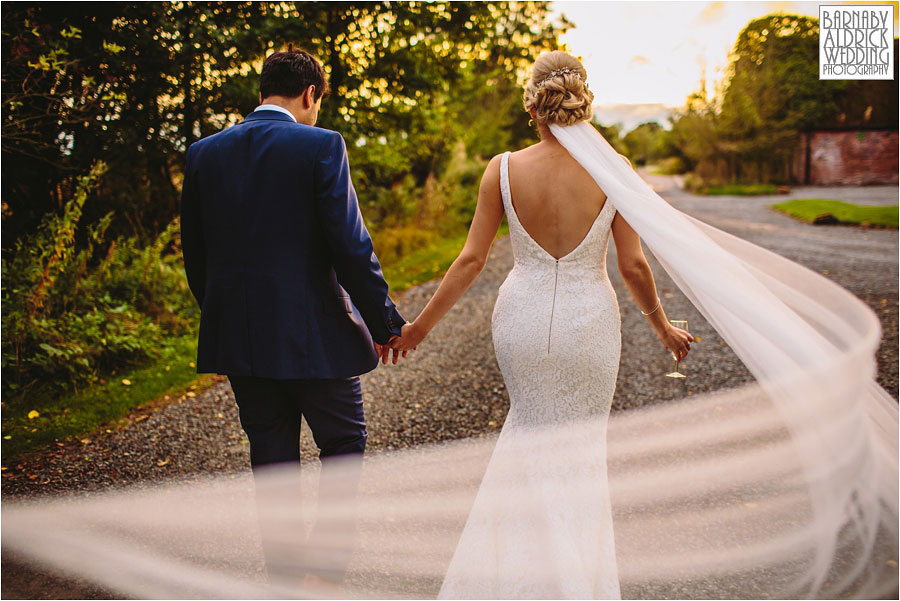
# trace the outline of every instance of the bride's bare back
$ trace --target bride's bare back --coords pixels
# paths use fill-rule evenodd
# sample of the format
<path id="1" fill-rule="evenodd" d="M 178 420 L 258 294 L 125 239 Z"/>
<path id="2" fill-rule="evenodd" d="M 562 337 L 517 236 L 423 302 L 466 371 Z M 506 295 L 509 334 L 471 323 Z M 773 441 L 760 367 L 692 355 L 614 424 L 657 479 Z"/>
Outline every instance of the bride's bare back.
<path id="1" fill-rule="evenodd" d="M 509 163 L 511 198 L 520 222 L 534 241 L 555 258 L 561 258 L 576 249 L 585 237 L 605 204 L 607 197 L 583 168 L 560 144 L 554 140 L 542 142 L 511 154 Z"/>

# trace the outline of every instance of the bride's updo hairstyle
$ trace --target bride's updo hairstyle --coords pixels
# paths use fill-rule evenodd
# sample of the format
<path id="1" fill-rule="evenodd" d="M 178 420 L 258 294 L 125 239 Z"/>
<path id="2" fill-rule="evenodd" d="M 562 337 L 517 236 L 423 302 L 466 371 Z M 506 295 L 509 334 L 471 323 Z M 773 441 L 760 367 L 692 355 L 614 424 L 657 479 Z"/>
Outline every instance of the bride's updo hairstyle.
<path id="1" fill-rule="evenodd" d="M 529 81 L 525 87 L 523 98 L 525 109 L 529 111 L 534 110 L 535 120 L 541 124 L 571 125 L 592 118 L 592 110 L 593 94 L 586 85 L 587 73 L 580 61 L 570 54 L 560 51 L 553 51 L 542 55 L 535 61 Z"/>

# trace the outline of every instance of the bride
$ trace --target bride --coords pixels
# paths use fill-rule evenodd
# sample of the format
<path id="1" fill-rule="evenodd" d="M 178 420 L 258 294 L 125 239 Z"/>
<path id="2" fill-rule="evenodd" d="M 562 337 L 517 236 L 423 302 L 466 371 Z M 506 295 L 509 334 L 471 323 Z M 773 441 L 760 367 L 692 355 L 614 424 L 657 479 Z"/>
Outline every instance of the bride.
<path id="1" fill-rule="evenodd" d="M 560 51 L 544 54 L 535 62 L 523 103 L 540 131 L 540 143 L 492 158 L 482 179 L 475 214 L 465 246 L 422 312 L 393 345 L 402 351 L 416 347 L 459 299 L 481 272 L 505 212 L 508 220 L 515 264 L 499 291 L 491 322 L 495 353 L 510 396 L 510 410 L 440 593 L 442 598 L 620 598 L 605 462 L 606 425 L 616 384 L 620 354 L 620 318 L 617 297 L 607 274 L 606 257 L 610 234 L 615 241 L 619 270 L 631 293 L 663 345 L 681 360 L 689 353 L 693 336 L 668 322 L 639 238 L 599 186 L 551 132 L 550 125 L 568 126 L 591 119 L 593 95 L 586 85 L 586 71 L 577 58 Z M 553 449 L 555 437 L 539 445 L 541 430 L 573 427 L 588 422 L 592 427 L 579 452 L 579 473 Z M 516 490 L 515 505 L 493 503 L 500 492 Z M 593 489 L 574 491 L 588 484 Z"/>
<path id="2" fill-rule="evenodd" d="M 860 299 L 816 272 L 678 211 L 651 189 L 590 123 L 592 98 L 582 64 L 568 53 L 554 52 L 538 57 L 524 92 L 524 105 L 541 132 L 539 144 L 491 159 L 483 178 L 474 218 L 465 246 L 425 308 L 391 345 L 401 350 L 414 349 L 466 291 L 481 271 L 505 212 L 509 223 L 515 265 L 499 291 L 491 322 L 495 353 L 510 396 L 510 409 L 441 586 L 441 598 L 621 598 L 607 468 L 607 432 L 620 355 L 620 320 L 616 296 L 607 275 L 606 256 L 610 235 L 615 241 L 619 269 L 633 298 L 664 346 L 682 360 L 691 349 L 692 335 L 669 324 L 640 244 L 645 243 L 676 284 L 755 377 L 756 384 L 732 395 L 747 417 L 723 429 L 691 429 L 690 438 L 716 440 L 709 462 L 689 455 L 682 464 L 667 462 L 651 477 L 626 485 L 632 500 L 664 512 L 668 501 L 701 513 L 684 516 L 706 535 L 729 523 L 719 537 L 750 536 L 775 527 L 776 536 L 767 547 L 749 541 L 717 555 L 710 548 L 699 571 L 710 575 L 727 566 L 753 565 L 779 547 L 779 560 L 767 573 L 792 565 L 801 570 L 780 588 L 805 597 L 855 586 L 866 597 L 896 588 L 896 574 L 876 574 L 859 584 L 882 532 L 887 533 L 888 548 L 897 549 L 897 402 L 874 381 L 874 352 L 882 333 L 877 316 Z M 775 512 L 799 498 L 809 501 L 803 510 L 784 514 L 810 518 L 780 525 L 777 517 L 748 527 L 738 507 L 758 508 L 756 501 L 734 506 L 732 483 L 746 477 L 745 495 L 772 494 L 768 506 Z M 770 419 L 784 445 L 764 459 L 725 455 L 727 444 L 739 450 L 737 426 L 751 431 Z M 660 549 L 669 565 L 643 565 L 637 570 L 676 574 L 693 564 L 676 551 L 685 541 Z M 638 536 L 661 541 L 683 522 L 651 519 Z M 651 419 L 652 427 L 638 436 L 640 443 L 665 449 L 676 438 L 656 436 L 664 422 Z M 714 497 L 720 510 L 703 512 Z M 758 437 L 750 448 L 766 453 Z"/>

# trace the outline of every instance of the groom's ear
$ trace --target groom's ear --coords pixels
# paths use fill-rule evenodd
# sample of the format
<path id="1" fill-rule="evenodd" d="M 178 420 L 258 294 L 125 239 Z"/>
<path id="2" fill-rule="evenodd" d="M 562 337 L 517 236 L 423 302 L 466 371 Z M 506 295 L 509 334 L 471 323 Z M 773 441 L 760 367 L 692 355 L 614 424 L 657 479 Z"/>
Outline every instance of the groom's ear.
<path id="1" fill-rule="evenodd" d="M 312 108 L 315 104 L 315 85 L 310 85 L 305 91 L 303 95 L 304 101 L 304 108 Z"/>

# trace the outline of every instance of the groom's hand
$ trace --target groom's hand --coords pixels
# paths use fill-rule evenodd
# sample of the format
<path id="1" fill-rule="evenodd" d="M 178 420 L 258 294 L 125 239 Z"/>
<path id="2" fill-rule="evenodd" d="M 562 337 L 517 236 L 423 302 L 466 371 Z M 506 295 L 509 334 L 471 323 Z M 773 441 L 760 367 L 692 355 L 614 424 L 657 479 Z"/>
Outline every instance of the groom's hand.
<path id="1" fill-rule="evenodd" d="M 382 345 L 374 342 L 375 349 L 383 364 L 387 364 L 393 350 L 393 356 L 392 363 L 397 364 L 400 356 L 405 358 L 409 351 L 392 348 L 400 339 L 398 336 L 392 336 L 388 343 Z"/>
<path id="2" fill-rule="evenodd" d="M 419 343 L 421 343 L 427 333 L 422 331 L 421 327 L 415 323 L 407 323 L 402 326 L 401 337 L 395 337 L 392 341 L 388 343 L 393 349 L 403 351 L 403 357 L 410 350 L 416 350 Z"/>

